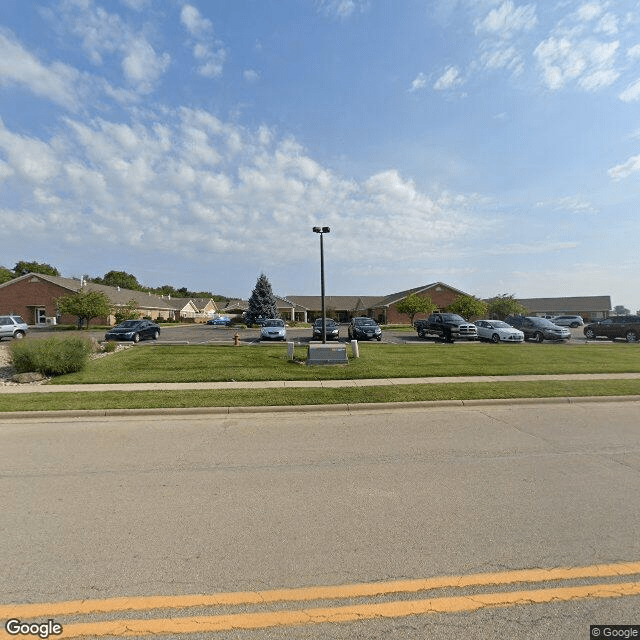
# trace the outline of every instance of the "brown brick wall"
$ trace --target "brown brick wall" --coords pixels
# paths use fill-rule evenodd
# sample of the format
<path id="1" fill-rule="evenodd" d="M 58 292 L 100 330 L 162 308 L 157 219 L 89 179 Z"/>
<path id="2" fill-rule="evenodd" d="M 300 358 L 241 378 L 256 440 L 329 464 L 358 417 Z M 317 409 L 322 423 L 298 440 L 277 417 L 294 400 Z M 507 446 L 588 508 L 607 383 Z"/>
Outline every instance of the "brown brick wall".
<path id="1" fill-rule="evenodd" d="M 432 301 L 441 310 L 454 302 L 461 294 L 445 287 L 441 287 L 442 291 L 437 291 L 433 289 L 417 294 L 422 297 L 429 297 Z M 389 307 L 387 311 L 387 323 L 392 324 L 408 324 L 410 320 L 406 314 L 398 313 L 395 304 Z M 417 314 L 414 319 L 415 320 L 427 317 L 426 314 Z M 376 316 L 378 315 L 378 311 L 376 311 Z"/>
<path id="2" fill-rule="evenodd" d="M 11 283 L 0 288 L 0 314 L 19 314 L 27 324 L 36 324 L 35 311 L 36 307 L 44 308 L 47 317 L 56 317 L 56 300 L 63 296 L 68 295 L 72 292 L 55 284 L 44 281 L 36 277 L 30 277 Z M 77 317 L 64 314 L 59 321 L 63 324 L 73 324 L 77 321 Z M 105 324 L 107 319 L 101 318 L 92 319 L 91 324 Z"/>

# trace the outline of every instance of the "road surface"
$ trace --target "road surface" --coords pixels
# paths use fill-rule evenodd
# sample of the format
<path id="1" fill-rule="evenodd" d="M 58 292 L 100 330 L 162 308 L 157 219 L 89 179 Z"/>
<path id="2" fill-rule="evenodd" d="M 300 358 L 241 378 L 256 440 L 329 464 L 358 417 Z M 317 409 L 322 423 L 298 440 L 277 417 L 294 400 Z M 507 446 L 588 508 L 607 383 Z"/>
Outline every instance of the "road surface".
<path id="1" fill-rule="evenodd" d="M 140 638 L 151 628 L 162 637 L 214 638 L 393 638 L 589 638 L 590 623 L 640 624 L 640 407 L 636 402 L 573 403 L 340 412 L 109 418 L 0 420 L 0 517 L 3 569 L 0 573 L 0 618 L 61 623 L 65 634 L 112 638 L 129 625 Z"/>

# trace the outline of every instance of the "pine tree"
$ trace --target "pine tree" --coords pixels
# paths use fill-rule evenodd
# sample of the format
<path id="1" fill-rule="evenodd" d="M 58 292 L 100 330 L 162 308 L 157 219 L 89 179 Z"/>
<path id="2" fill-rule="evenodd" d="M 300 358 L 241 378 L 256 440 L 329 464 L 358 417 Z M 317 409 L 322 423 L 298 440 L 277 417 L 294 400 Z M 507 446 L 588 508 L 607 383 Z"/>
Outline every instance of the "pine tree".
<path id="1" fill-rule="evenodd" d="M 248 308 L 245 317 L 247 324 L 251 325 L 259 318 L 277 318 L 277 303 L 272 291 L 271 285 L 265 274 L 261 274 L 257 280 L 256 285 L 249 299 Z"/>

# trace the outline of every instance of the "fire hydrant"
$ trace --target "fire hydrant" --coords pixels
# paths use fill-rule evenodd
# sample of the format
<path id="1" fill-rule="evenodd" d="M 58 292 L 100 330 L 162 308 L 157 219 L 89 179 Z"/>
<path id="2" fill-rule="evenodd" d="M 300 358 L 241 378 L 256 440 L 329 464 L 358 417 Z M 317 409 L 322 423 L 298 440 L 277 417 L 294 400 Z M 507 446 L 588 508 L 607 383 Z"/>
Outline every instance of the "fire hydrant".
<path id="1" fill-rule="evenodd" d="M 236 332 L 233 337 L 234 339 L 234 346 L 240 346 L 240 337 L 238 333 Z"/>

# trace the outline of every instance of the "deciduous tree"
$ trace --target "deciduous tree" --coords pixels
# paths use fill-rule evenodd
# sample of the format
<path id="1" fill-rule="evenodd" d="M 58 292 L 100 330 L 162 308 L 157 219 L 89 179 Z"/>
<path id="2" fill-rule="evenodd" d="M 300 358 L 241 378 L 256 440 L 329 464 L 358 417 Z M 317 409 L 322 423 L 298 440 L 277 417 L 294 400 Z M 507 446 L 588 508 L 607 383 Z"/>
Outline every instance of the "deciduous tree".
<path id="1" fill-rule="evenodd" d="M 413 326 L 414 319 L 417 314 L 420 313 L 430 314 L 437 309 L 437 305 L 428 297 L 424 297 L 420 296 L 415 293 L 412 293 L 395 305 L 398 312 L 409 316 L 410 322 Z"/>
<path id="2" fill-rule="evenodd" d="M 521 304 L 510 294 L 501 294 L 490 299 L 487 304 L 487 311 L 490 316 L 503 320 L 510 315 L 525 315 L 528 313 L 528 309 Z"/>
<path id="3" fill-rule="evenodd" d="M 61 276 L 58 270 L 50 265 L 45 263 L 40 263 L 33 261 L 30 262 L 26 261 L 18 261 L 13 270 L 16 277 L 22 276 L 31 272 L 54 276 Z"/>
<path id="4" fill-rule="evenodd" d="M 104 293 L 96 291 L 87 291 L 81 290 L 76 293 L 60 298 L 57 303 L 58 307 L 61 312 L 76 316 L 86 328 L 91 319 L 99 317 L 106 317 L 110 315 L 112 310 L 110 302 L 108 298 Z"/>
<path id="5" fill-rule="evenodd" d="M 468 320 L 485 316 L 487 312 L 487 303 L 473 296 L 460 295 L 453 303 L 447 307 L 447 311 L 458 314 Z"/>

